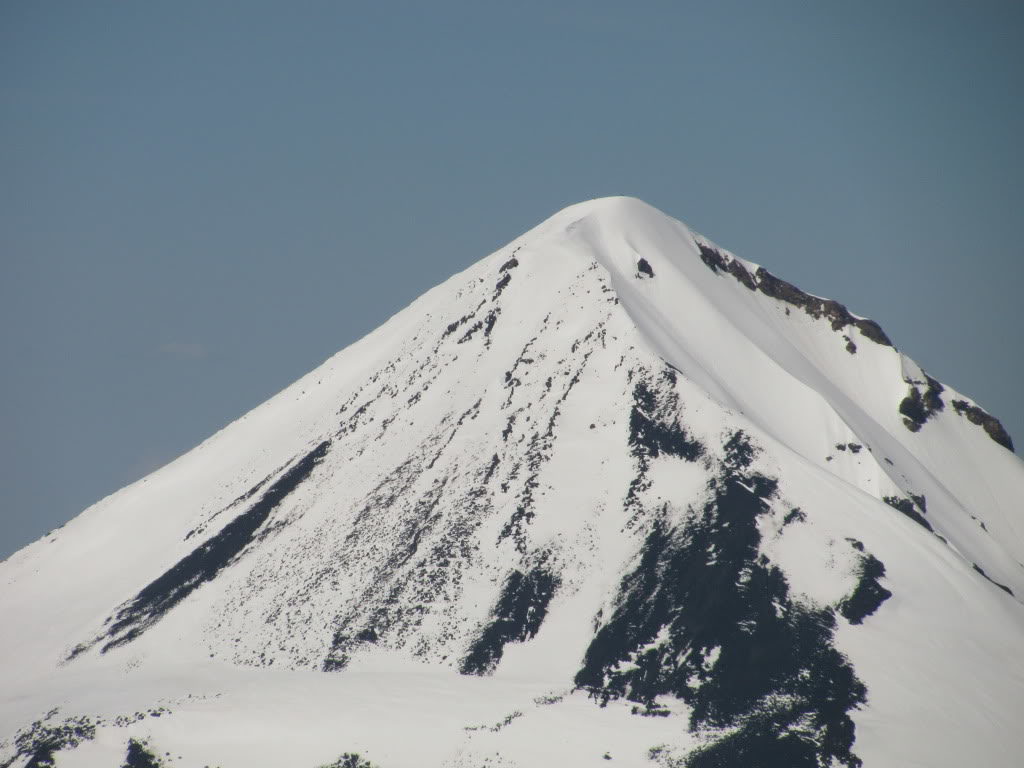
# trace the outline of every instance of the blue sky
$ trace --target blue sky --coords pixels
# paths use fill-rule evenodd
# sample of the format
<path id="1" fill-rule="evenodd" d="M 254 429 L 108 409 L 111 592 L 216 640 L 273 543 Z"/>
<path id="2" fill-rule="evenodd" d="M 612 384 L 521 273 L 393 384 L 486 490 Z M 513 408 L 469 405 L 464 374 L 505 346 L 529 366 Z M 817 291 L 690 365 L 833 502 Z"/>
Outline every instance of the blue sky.
<path id="1" fill-rule="evenodd" d="M 936 377 L 976 399 L 1024 441 L 1019 295 L 1024 272 L 1018 227 L 1024 200 L 1023 5 L 1013 2 L 549 2 L 39 3 L 16 0 L 0 5 L 0 348 L 4 362 L 0 386 L 0 486 L 0 558 L 196 444 L 378 324 L 429 288 L 567 204 L 609 194 L 634 194 L 793 283 L 879 321 L 896 343 Z"/>

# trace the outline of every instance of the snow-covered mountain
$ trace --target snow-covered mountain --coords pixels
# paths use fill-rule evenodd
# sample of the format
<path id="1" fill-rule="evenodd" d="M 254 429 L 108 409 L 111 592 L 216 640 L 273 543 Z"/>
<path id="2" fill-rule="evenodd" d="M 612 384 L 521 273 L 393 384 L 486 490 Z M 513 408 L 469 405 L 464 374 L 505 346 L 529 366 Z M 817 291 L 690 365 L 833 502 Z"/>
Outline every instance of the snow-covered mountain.
<path id="1" fill-rule="evenodd" d="M 405 766 L 1020 766 L 1024 752 L 1024 508 L 1024 467 L 999 423 L 969 398 L 941 385 L 895 347 L 879 326 L 736 257 L 637 199 L 608 197 L 571 206 L 428 293 L 379 328 L 176 461 L 102 501 L 0 565 L 0 766 L 209 766 L 234 767 Z"/>

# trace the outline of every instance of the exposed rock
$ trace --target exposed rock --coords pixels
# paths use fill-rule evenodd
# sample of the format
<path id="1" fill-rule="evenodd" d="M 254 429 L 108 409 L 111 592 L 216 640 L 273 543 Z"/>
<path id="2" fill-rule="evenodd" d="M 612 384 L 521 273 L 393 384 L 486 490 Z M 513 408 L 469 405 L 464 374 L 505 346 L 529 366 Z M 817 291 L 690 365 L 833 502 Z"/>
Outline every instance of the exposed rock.
<path id="1" fill-rule="evenodd" d="M 275 508 L 301 483 L 307 478 L 314 468 L 326 455 L 331 443 L 328 439 L 320 443 L 291 467 L 260 496 L 253 506 L 230 522 L 219 532 L 195 549 L 143 589 L 108 619 L 109 626 L 105 634 L 107 641 L 102 648 L 103 652 L 131 641 L 138 637 L 202 584 L 213 579 L 239 557 Z M 103 638 L 102 636 L 91 643 L 78 646 L 72 654 L 72 658 Z"/>
<path id="2" fill-rule="evenodd" d="M 858 583 L 853 593 L 839 603 L 838 610 L 852 624 L 861 624 L 866 617 L 874 613 L 884 601 L 891 597 L 892 593 L 881 585 L 878 580 L 885 575 L 885 568 L 882 562 L 870 554 L 864 552 L 864 548 L 861 542 L 850 542 L 861 553 L 858 568 Z"/>
<path id="3" fill-rule="evenodd" d="M 1007 586 L 994 580 L 990 577 L 987 574 L 978 564 L 972 562 L 973 569 L 988 581 L 1011 596 L 1014 596 L 1013 591 Z"/>
<path id="4" fill-rule="evenodd" d="M 883 501 L 895 509 L 899 511 L 925 528 L 929 531 L 934 531 L 929 522 L 916 510 L 914 504 L 911 500 L 894 496 L 884 496 Z"/>
<path id="5" fill-rule="evenodd" d="M 756 519 L 771 512 L 767 501 L 776 494 L 777 481 L 750 470 L 754 449 L 748 438 L 740 431 L 727 441 L 719 475 L 709 481 L 710 499 L 701 511 L 678 526 L 658 519 L 648 535 L 638 565 L 623 581 L 615 612 L 594 637 L 575 682 L 603 703 L 620 696 L 653 710 L 658 696 L 669 695 L 682 699 L 691 707 L 690 730 L 708 737 L 709 741 L 678 764 L 689 768 L 746 765 L 810 768 L 832 764 L 859 766 L 861 761 L 852 752 L 854 726 L 848 712 L 866 701 L 866 691 L 848 661 L 832 644 L 836 623 L 833 611 L 804 605 L 793 598 L 783 573 L 759 553 L 760 535 Z M 855 597 L 858 616 L 878 596 Z"/>
<path id="6" fill-rule="evenodd" d="M 130 739 L 128 745 L 125 762 L 122 768 L 162 768 L 162 763 L 156 755 L 148 749 L 145 744 L 135 739 Z"/>
<path id="7" fill-rule="evenodd" d="M 486 625 L 471 646 L 461 664 L 460 671 L 464 674 L 482 675 L 493 671 L 502 657 L 505 645 L 510 642 L 522 642 L 536 636 L 547 613 L 548 606 L 558 585 L 558 578 L 541 565 L 524 574 L 518 570 L 512 572 L 507 579 L 497 604 L 492 611 L 492 621 Z"/>
<path id="8" fill-rule="evenodd" d="M 87 716 L 65 718 L 62 722 L 49 724 L 45 721 L 55 716 L 58 710 L 54 709 L 42 720 L 35 721 L 29 727 L 19 731 L 14 740 L 15 754 L 11 760 L 2 765 L 7 768 L 17 762 L 19 758 L 27 758 L 26 762 L 18 763 L 26 768 L 53 768 L 56 764 L 55 753 L 61 750 L 73 749 L 82 743 L 95 738 L 97 723 Z"/>
<path id="9" fill-rule="evenodd" d="M 877 323 L 868 319 L 855 317 L 840 303 L 807 294 L 790 283 L 775 276 L 760 266 L 753 276 L 737 259 L 727 257 L 718 250 L 703 243 L 698 243 L 701 259 L 712 271 L 730 274 L 750 290 L 758 290 L 768 296 L 800 308 L 814 319 L 827 318 L 833 330 L 838 331 L 849 326 L 857 327 L 863 336 L 880 345 L 892 347 L 892 342 Z M 846 349 L 852 354 L 856 352 L 856 345 L 846 336 Z"/>
<path id="10" fill-rule="evenodd" d="M 931 377 L 926 375 L 927 388 L 923 395 L 918 387 L 922 382 L 906 380 L 910 386 L 907 396 L 900 402 L 899 411 L 904 417 L 903 423 L 911 432 L 917 432 L 934 414 L 943 410 L 945 406 L 940 394 L 944 391 L 943 385 Z"/>
<path id="11" fill-rule="evenodd" d="M 955 411 L 976 425 L 982 426 L 991 439 L 1009 450 L 1014 451 L 1012 439 L 1000 422 L 982 409 L 963 400 L 953 400 L 952 404 Z"/>

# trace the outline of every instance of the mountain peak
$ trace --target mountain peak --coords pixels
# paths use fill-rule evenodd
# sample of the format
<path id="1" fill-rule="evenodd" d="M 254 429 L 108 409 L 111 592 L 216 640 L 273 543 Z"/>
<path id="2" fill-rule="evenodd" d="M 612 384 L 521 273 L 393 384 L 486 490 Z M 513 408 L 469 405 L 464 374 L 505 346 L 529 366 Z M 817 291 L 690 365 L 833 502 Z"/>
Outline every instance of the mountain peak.
<path id="1" fill-rule="evenodd" d="M 606 196 L 586 200 L 569 205 L 557 212 L 549 219 L 560 218 L 578 219 L 589 216 L 599 217 L 605 220 L 622 224 L 638 224 L 648 217 L 653 216 L 669 218 L 666 214 L 655 207 L 636 197 L 630 196 Z"/>
<path id="2" fill-rule="evenodd" d="M 553 237 L 568 236 L 583 239 L 586 247 L 596 250 L 597 254 L 616 250 L 624 243 L 645 243 L 653 237 L 663 241 L 663 245 L 676 241 L 685 241 L 692 238 L 689 230 L 680 222 L 640 199 L 628 196 L 609 196 L 579 202 L 563 208 L 523 235 L 515 242 L 530 242 Z"/>
<path id="3" fill-rule="evenodd" d="M 35 766 L 80 744 L 82 765 L 117 765 L 112 750 L 148 742 L 198 765 L 311 766 L 359 752 L 379 766 L 603 765 L 605 759 L 704 768 L 763 754 L 770 768 L 896 763 L 1013 765 L 1021 750 L 1014 719 L 1020 707 L 1024 530 L 1019 511 L 1024 468 L 977 405 L 928 376 L 872 323 L 728 253 L 641 200 L 614 196 L 572 205 L 425 295 L 370 334 L 176 461 L 96 505 L 0 565 L 0 648 L 7 698 L 0 699 L 1 759 Z"/>

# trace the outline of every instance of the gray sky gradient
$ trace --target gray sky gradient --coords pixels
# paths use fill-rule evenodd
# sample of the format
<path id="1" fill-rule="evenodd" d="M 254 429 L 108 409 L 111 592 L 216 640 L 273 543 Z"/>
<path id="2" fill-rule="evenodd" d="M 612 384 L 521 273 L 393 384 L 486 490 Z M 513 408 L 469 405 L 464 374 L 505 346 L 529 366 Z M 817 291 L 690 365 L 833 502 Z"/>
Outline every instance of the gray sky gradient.
<path id="1" fill-rule="evenodd" d="M 807 291 L 837 299 L 879 322 L 898 345 L 935 376 L 979 401 L 1024 443 L 1020 294 L 1024 272 L 1019 226 L 1024 208 L 1023 4 L 1015 2 L 551 2 L 43 3 L 15 0 L 0 5 L 0 416 L 0 558 L 181 453 L 375 327 L 418 295 L 569 203 L 610 194 L 634 194 Z"/>

